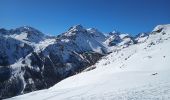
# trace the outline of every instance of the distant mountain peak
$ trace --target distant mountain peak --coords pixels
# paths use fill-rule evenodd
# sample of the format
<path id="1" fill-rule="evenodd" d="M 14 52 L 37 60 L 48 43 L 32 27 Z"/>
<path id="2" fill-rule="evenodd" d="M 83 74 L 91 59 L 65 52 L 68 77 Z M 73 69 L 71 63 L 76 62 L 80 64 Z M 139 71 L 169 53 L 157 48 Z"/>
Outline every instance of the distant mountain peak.
<path id="1" fill-rule="evenodd" d="M 44 34 L 42 33 L 38 30 L 32 27 L 28 26 L 22 26 L 18 28 L 11 30 L 16 33 L 20 32 L 18 33 L 25 32 L 33 34 Z"/>
<path id="2" fill-rule="evenodd" d="M 80 24 L 70 27 L 69 31 L 85 31 L 87 29 L 83 29 L 85 28 Z"/>
<path id="3" fill-rule="evenodd" d="M 25 26 L 21 26 L 20 28 L 23 28 L 28 30 L 32 29 L 36 29 L 32 27 L 27 25 L 23 25 Z"/>
<path id="4" fill-rule="evenodd" d="M 7 30 L 4 28 L 0 28 L 0 34 L 7 34 L 8 30 Z"/>
<path id="5" fill-rule="evenodd" d="M 94 32 L 99 32 L 99 30 L 95 28 L 88 28 L 87 31 Z"/>

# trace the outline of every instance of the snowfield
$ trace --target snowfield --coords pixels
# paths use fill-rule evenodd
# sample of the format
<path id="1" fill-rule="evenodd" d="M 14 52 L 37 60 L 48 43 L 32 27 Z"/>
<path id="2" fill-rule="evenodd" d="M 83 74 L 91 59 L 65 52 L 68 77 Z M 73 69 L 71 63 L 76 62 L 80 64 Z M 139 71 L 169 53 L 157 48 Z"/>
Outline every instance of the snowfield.
<path id="1" fill-rule="evenodd" d="M 94 65 L 90 67 L 96 68 L 89 71 L 85 71 L 79 74 L 70 77 L 60 82 L 54 86 L 48 89 L 37 91 L 22 95 L 11 98 L 8 100 L 170 100 L 170 53 L 170 25 L 160 25 L 154 29 L 152 33 L 145 39 L 142 36 L 140 43 L 131 45 L 125 48 L 120 47 L 114 48 L 116 47 L 109 47 L 113 52 L 108 55 L 104 57 Z"/>

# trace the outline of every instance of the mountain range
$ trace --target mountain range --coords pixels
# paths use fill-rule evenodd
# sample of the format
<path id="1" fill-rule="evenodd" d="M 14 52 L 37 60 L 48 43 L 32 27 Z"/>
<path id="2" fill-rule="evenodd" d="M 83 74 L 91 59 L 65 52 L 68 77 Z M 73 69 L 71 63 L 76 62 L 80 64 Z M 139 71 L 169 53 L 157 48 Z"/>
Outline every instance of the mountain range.
<path id="1" fill-rule="evenodd" d="M 167 79 L 170 64 L 168 61 L 170 58 L 168 51 L 168 46 L 170 46 L 170 24 L 156 26 L 152 32 L 146 33 L 140 33 L 136 36 L 132 36 L 129 34 L 118 32 L 111 32 L 106 35 L 95 28 L 86 29 L 81 25 L 76 25 L 68 29 L 68 31 L 56 36 L 49 36 L 41 32 L 34 28 L 27 26 L 21 27 L 14 29 L 8 30 L 1 28 L 0 31 L 0 46 L 1 44 L 0 53 L 0 98 L 2 99 L 17 96 L 11 99 L 36 99 L 36 98 L 45 100 L 47 99 L 54 100 L 58 99 L 63 100 L 70 98 L 71 100 L 90 99 L 112 99 L 135 98 L 140 100 L 146 97 L 155 99 L 154 94 L 160 96 L 156 98 L 170 98 L 168 95 L 170 92 L 170 80 Z M 163 90 L 155 92 L 151 96 L 149 91 L 155 91 L 160 88 Z M 140 94 L 142 90 L 144 94 Z M 26 93 L 26 95 L 20 95 Z M 31 92 L 36 91 L 38 92 Z"/>

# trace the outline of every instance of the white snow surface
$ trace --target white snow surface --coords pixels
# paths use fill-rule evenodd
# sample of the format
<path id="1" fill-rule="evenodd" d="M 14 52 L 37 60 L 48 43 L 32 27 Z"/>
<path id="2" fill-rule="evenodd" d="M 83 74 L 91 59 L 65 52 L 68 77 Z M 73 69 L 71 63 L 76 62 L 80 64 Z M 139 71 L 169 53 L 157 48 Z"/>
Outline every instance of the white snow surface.
<path id="1" fill-rule="evenodd" d="M 94 65 L 91 67 L 96 67 L 95 69 L 90 71 L 86 71 L 68 78 L 60 82 L 54 86 L 48 89 L 37 91 L 22 95 L 11 98 L 8 100 L 170 100 L 170 78 L 168 78 L 170 75 L 170 52 L 169 54 L 170 48 L 170 25 L 164 25 L 158 27 L 163 27 L 163 30 L 154 34 L 150 34 L 146 41 L 138 44 L 131 45 L 125 48 L 115 48 L 112 53 L 104 57 Z M 162 32 L 167 33 L 162 35 Z M 158 29 L 153 29 L 156 30 Z"/>

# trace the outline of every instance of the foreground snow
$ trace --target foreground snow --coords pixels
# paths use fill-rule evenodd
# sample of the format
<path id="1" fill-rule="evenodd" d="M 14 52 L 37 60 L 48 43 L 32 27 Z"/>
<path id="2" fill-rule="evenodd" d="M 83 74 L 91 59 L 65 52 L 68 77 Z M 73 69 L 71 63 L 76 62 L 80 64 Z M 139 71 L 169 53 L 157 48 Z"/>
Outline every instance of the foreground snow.
<path id="1" fill-rule="evenodd" d="M 49 89 L 38 91 L 15 97 L 14 97 L 9 100 L 169 100 L 170 98 L 170 55 L 169 51 L 170 43 L 170 27 L 167 25 L 168 29 L 165 28 L 162 32 L 159 32 L 155 34 L 151 34 L 147 40 L 143 43 L 132 45 L 126 48 L 120 49 L 115 49 L 115 51 L 102 59 L 92 66 L 97 69 L 86 72 L 81 73 L 68 78 L 60 82 L 54 86 Z M 167 33 L 164 35 L 161 33 L 163 32 Z"/>

